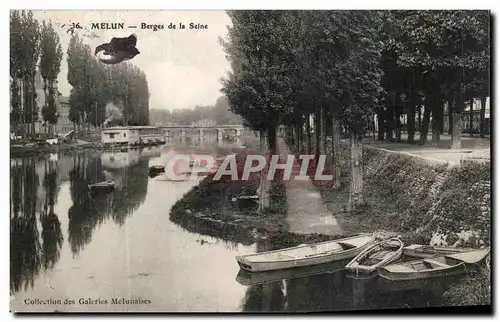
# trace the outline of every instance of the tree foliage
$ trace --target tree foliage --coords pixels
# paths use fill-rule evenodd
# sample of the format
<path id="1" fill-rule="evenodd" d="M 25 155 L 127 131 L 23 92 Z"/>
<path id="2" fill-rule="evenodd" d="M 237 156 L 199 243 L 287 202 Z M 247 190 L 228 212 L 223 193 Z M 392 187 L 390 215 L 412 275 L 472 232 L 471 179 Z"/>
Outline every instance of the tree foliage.
<path id="1" fill-rule="evenodd" d="M 51 124 L 56 124 L 58 117 L 56 102 L 56 94 L 57 96 L 55 85 L 60 69 L 62 58 L 62 48 L 58 35 L 54 29 L 51 22 L 47 23 L 45 21 L 42 23 L 41 36 L 41 46 L 40 69 L 41 74 L 44 84 L 45 103 L 42 109 L 42 114 L 45 121 Z"/>
<path id="2" fill-rule="evenodd" d="M 243 121 L 241 117 L 230 111 L 229 104 L 227 98 L 221 95 L 216 101 L 215 105 L 197 106 L 192 109 L 176 109 L 171 111 L 164 109 L 152 109 L 149 116 L 151 125 L 157 123 L 165 125 L 169 124 L 188 125 L 205 120 L 213 121 L 216 125 L 241 125 Z"/>
<path id="3" fill-rule="evenodd" d="M 23 131 L 27 130 L 34 134 L 35 127 L 35 123 L 38 119 L 37 97 L 35 89 L 35 81 L 36 67 L 39 59 L 40 51 L 40 41 L 41 35 L 38 21 L 34 19 L 31 11 L 22 11 L 12 10 L 10 16 L 10 66 L 11 88 L 11 115 L 14 119 L 14 124 L 18 125 L 23 124 Z"/>
<path id="4" fill-rule="evenodd" d="M 131 64 L 125 63 L 107 66 L 101 63 L 93 55 L 89 46 L 85 44 L 78 34 L 73 34 L 68 49 L 68 81 L 72 86 L 70 98 L 70 118 L 75 124 L 101 126 L 109 115 L 106 114 L 106 105 L 110 102 L 120 107 L 126 124 L 141 125 L 149 124 L 149 90 L 146 76 L 143 71 Z"/>

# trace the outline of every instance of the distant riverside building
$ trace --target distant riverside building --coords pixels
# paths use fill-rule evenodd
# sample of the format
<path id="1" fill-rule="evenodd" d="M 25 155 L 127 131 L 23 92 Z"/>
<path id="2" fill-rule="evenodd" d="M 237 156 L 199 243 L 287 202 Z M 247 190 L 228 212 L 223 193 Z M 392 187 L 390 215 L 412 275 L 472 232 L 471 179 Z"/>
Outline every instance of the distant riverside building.
<path id="1" fill-rule="evenodd" d="M 192 122 L 191 125 L 192 126 L 198 126 L 203 127 L 216 126 L 216 122 L 214 120 L 208 119 L 204 119 L 196 122 Z"/>
<path id="2" fill-rule="evenodd" d="M 58 113 L 59 115 L 57 122 L 56 129 L 57 132 L 61 134 L 67 133 L 73 130 L 74 128 L 74 123 L 70 121 L 69 116 L 70 109 L 69 98 L 62 95 L 59 99 Z"/>

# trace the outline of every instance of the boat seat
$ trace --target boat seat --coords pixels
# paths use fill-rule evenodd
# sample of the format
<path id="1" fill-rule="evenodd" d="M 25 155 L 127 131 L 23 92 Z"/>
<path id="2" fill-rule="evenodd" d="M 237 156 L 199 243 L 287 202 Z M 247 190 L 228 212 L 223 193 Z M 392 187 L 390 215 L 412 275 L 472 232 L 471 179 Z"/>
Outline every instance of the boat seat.
<path id="1" fill-rule="evenodd" d="M 439 262 L 432 259 L 424 259 L 426 260 L 422 260 L 425 262 L 432 265 L 432 266 L 443 267 L 448 267 L 450 266 L 444 263 Z"/>
<path id="2" fill-rule="evenodd" d="M 378 260 L 382 260 L 384 259 L 390 255 L 392 255 L 392 252 L 390 251 L 380 251 L 382 252 L 377 252 L 373 254 L 368 258 Z"/>

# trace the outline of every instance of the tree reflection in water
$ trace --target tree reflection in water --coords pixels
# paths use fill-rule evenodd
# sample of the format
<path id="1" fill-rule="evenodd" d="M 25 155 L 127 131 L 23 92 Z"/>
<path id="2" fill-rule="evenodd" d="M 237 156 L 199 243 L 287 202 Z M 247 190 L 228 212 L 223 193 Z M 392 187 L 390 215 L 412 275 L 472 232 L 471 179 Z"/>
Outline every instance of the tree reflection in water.
<path id="1" fill-rule="evenodd" d="M 11 168 L 11 204 L 10 243 L 10 285 L 11 291 L 16 292 L 20 290 L 24 286 L 25 290 L 29 286 L 33 287 L 35 278 L 39 273 L 42 260 L 42 253 L 36 221 L 36 195 L 39 182 L 39 178 L 35 171 L 35 158 L 32 157 L 23 159 Z"/>
<path id="2" fill-rule="evenodd" d="M 92 198 L 89 195 L 88 184 L 102 181 L 107 179 L 105 175 L 100 156 L 89 153 L 81 153 L 75 156 L 73 168 L 70 172 L 70 188 L 73 204 L 68 211 L 69 221 L 68 231 L 70 244 L 73 255 L 77 255 L 91 241 L 94 230 L 110 217 L 119 225 L 123 225 L 127 216 L 131 214 L 144 202 L 147 192 L 148 179 L 147 174 L 149 159 L 142 159 L 137 163 L 117 170 L 107 171 L 116 182 L 120 182 L 112 192 L 106 195 L 98 195 Z"/>
<path id="3" fill-rule="evenodd" d="M 63 242 L 63 237 L 61 229 L 61 225 L 58 217 L 54 212 L 54 208 L 59 190 L 57 182 L 57 170 L 50 161 L 45 161 L 45 176 L 43 181 L 43 185 L 46 191 L 45 198 L 44 207 L 40 216 L 40 220 L 42 227 L 42 244 L 44 269 L 52 269 L 57 261 L 59 260 L 60 252 Z"/>
<path id="4" fill-rule="evenodd" d="M 121 178 L 122 186 L 113 191 L 112 216 L 113 220 L 119 225 L 123 225 L 127 217 L 132 213 L 137 210 L 144 201 L 147 195 L 148 181 L 147 171 L 149 166 L 149 158 L 147 159 L 140 159 L 138 163 L 129 166 L 112 173 L 117 175 Z"/>

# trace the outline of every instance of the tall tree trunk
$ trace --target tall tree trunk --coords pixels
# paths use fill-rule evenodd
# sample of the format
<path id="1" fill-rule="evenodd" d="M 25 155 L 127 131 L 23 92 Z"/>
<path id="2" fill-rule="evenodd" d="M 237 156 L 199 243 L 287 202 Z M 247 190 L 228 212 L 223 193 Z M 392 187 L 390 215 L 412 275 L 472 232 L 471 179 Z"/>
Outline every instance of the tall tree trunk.
<path id="1" fill-rule="evenodd" d="M 20 78 L 18 79 L 19 83 L 20 103 L 19 110 L 19 114 L 18 119 L 20 123 L 20 133 L 24 138 L 25 133 L 24 128 L 24 119 L 25 121 L 24 115 L 25 111 L 24 110 L 25 106 L 24 101 L 24 86 L 22 78 Z"/>
<path id="2" fill-rule="evenodd" d="M 461 136 L 462 128 L 461 111 L 463 111 L 463 108 L 464 102 L 457 96 L 454 98 L 452 108 L 453 119 L 453 123 L 451 143 L 451 149 L 460 149 L 461 147 Z"/>
<path id="3" fill-rule="evenodd" d="M 341 153 L 340 148 L 340 123 L 334 116 L 332 119 L 332 161 L 333 169 L 332 173 L 334 177 L 333 180 L 333 185 L 334 189 L 339 189 L 341 184 L 340 177 L 341 173 L 340 162 Z"/>
<path id="4" fill-rule="evenodd" d="M 415 127 L 415 105 L 410 101 L 407 106 L 407 132 L 408 134 L 407 143 L 414 143 Z"/>
<path id="5" fill-rule="evenodd" d="M 296 137 L 297 137 L 295 149 L 296 153 L 301 153 L 302 147 L 301 149 L 300 135 L 301 137 L 300 128 L 300 124 L 296 124 L 298 125 L 295 125 L 295 130 L 297 133 Z"/>
<path id="6" fill-rule="evenodd" d="M 347 207 L 348 211 L 352 211 L 359 205 L 364 204 L 363 193 L 363 175 L 362 152 L 362 146 L 361 137 L 357 134 L 351 133 L 350 141 L 351 145 L 351 158 L 350 162 L 351 170 L 351 178 L 349 198 Z"/>
<path id="7" fill-rule="evenodd" d="M 301 135 L 301 153 L 305 153 L 306 149 L 306 134 L 304 130 L 304 120 L 302 119 L 300 127 Z"/>
<path id="8" fill-rule="evenodd" d="M 271 126 L 271 127 L 268 128 L 268 143 L 271 155 L 272 154 L 276 154 L 277 151 L 276 146 L 276 127 Z"/>
<path id="9" fill-rule="evenodd" d="M 469 133 L 471 137 L 474 136 L 474 130 L 473 132 L 474 125 L 473 121 L 474 115 L 473 104 L 474 106 L 474 99 L 471 99 L 470 101 L 470 105 L 469 122 Z"/>
<path id="10" fill-rule="evenodd" d="M 385 116 L 386 124 L 385 128 L 386 132 L 386 140 L 389 141 L 393 141 L 394 135 L 394 96 L 392 99 L 391 105 L 386 111 L 386 118 Z"/>
<path id="11" fill-rule="evenodd" d="M 441 100 L 441 116 L 440 129 L 440 133 L 441 135 L 444 134 L 444 125 L 445 119 L 444 115 L 445 109 L 445 101 L 443 97 Z"/>
<path id="12" fill-rule="evenodd" d="M 265 129 L 260 129 L 259 132 L 260 143 L 260 147 L 261 151 L 266 152 L 267 152 L 267 144 L 266 133 Z"/>
<path id="13" fill-rule="evenodd" d="M 481 97 L 481 101 L 480 120 L 480 137 L 483 139 L 486 133 L 485 128 L 486 127 L 485 120 L 486 100 L 486 97 Z"/>
<path id="14" fill-rule="evenodd" d="M 35 93 L 36 95 L 34 83 L 35 81 L 34 76 L 35 75 L 31 76 L 29 81 L 30 91 L 30 96 L 31 116 L 31 129 L 34 136 L 36 132 L 35 127 L 35 123 L 37 122 L 38 118 L 38 112 L 35 108 Z"/>
<path id="15" fill-rule="evenodd" d="M 326 135 L 327 137 L 326 125 L 327 121 L 326 120 L 326 114 L 327 114 L 325 109 L 322 105 L 321 110 L 321 152 L 322 154 L 326 154 L 327 152 L 327 140 Z"/>
<path id="16" fill-rule="evenodd" d="M 377 114 L 378 130 L 378 139 L 379 141 L 383 141 L 384 139 L 385 128 L 384 123 L 384 113 L 385 112 L 381 111 Z"/>
<path id="17" fill-rule="evenodd" d="M 401 116 L 399 112 L 400 111 L 396 111 L 395 117 L 396 129 L 396 139 L 399 143 L 401 141 L 402 131 Z"/>
<path id="18" fill-rule="evenodd" d="M 440 95 L 435 93 L 430 95 L 429 104 L 431 104 L 432 118 L 432 142 L 437 146 L 439 146 L 440 140 L 441 129 L 442 107 L 440 103 Z"/>
<path id="19" fill-rule="evenodd" d="M 311 129 L 310 118 L 310 114 L 307 114 L 306 117 L 306 126 L 307 144 L 307 154 L 310 155 L 311 155 L 312 151 L 312 142 Z"/>
<path id="20" fill-rule="evenodd" d="M 421 105 L 417 105 L 417 121 L 416 130 L 417 128 L 419 132 L 421 132 L 422 124 L 422 107 Z"/>
<path id="21" fill-rule="evenodd" d="M 376 133 L 375 118 L 375 114 L 372 114 L 371 119 L 372 127 L 371 131 L 372 129 L 372 137 L 374 141 L 376 138 Z M 332 135 L 332 141 L 333 139 L 333 133 Z"/>
<path id="22" fill-rule="evenodd" d="M 419 145 L 423 145 L 428 142 L 427 141 L 427 137 L 429 128 L 430 117 L 431 111 L 431 107 L 426 104 L 424 108 L 423 119 L 421 123 L 420 134 L 420 140 Z"/>
<path id="23" fill-rule="evenodd" d="M 321 145 L 321 125 L 320 108 L 316 108 L 315 113 L 315 120 L 314 124 L 315 128 L 315 160 L 318 161 L 320 153 Z"/>
<path id="24" fill-rule="evenodd" d="M 453 108 L 452 104 L 453 99 L 450 99 L 448 102 L 448 135 L 452 135 L 453 123 Z"/>
<path id="25" fill-rule="evenodd" d="M 294 145 L 294 132 L 292 127 L 290 126 L 286 126 L 286 139 L 287 143 Z"/>

